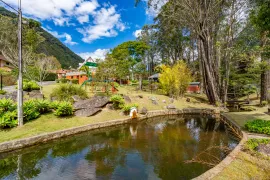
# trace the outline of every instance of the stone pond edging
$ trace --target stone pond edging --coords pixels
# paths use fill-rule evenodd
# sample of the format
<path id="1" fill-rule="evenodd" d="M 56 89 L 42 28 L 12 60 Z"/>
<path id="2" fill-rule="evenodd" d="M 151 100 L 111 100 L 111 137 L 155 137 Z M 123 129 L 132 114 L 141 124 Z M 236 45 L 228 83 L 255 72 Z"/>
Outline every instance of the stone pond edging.
<path id="1" fill-rule="evenodd" d="M 247 139 L 247 136 L 236 123 L 225 114 L 220 114 L 220 111 L 215 109 L 200 108 L 187 108 L 183 109 L 179 109 L 161 110 L 149 111 L 146 115 L 138 117 L 137 121 L 141 121 L 151 117 L 171 115 L 200 114 L 208 115 L 212 115 L 220 117 L 225 121 L 231 125 L 235 127 L 242 136 L 242 140 L 240 142 L 230 154 L 217 165 L 194 179 L 198 180 L 205 179 L 211 179 L 217 175 L 227 166 L 232 162 L 241 150 L 241 146 L 244 144 Z M 71 128 L 50 133 L 46 133 L 32 137 L 15 140 L 0 143 L 0 153 L 11 151 L 31 146 L 44 143 L 48 141 L 57 139 L 65 137 L 87 131 L 102 128 L 120 125 L 130 123 L 135 120 L 128 118 L 114 120 L 102 122 Z"/>

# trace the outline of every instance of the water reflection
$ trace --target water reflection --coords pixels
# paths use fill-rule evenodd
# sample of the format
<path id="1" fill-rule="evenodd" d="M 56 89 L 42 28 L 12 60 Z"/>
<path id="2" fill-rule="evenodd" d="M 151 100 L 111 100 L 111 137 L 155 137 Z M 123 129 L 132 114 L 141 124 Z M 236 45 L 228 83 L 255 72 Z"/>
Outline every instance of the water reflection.
<path id="1" fill-rule="evenodd" d="M 227 134 L 224 125 L 212 118 L 192 116 L 190 117 L 179 117 L 175 116 L 167 119 L 164 117 L 155 118 L 139 123 L 134 123 L 124 126 L 112 128 L 96 132 L 89 132 L 35 147 L 28 148 L 16 153 L 4 155 L 0 159 L 0 178 L 7 179 L 110 179 L 189 179 L 197 176 L 209 169 L 207 166 L 195 163 L 187 164 L 183 161 L 191 159 L 197 154 L 211 146 L 221 145 L 233 148 L 237 142 Z M 226 157 L 223 151 L 215 150 L 212 154 L 221 158 Z"/>

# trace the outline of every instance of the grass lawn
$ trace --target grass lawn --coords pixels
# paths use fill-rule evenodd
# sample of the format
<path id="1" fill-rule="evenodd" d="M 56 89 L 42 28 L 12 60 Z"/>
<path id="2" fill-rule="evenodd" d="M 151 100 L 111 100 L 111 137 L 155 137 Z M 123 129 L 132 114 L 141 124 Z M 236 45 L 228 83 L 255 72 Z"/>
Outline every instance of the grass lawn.
<path id="1" fill-rule="evenodd" d="M 256 155 L 252 155 L 248 153 L 241 151 L 233 162 L 228 166 L 219 174 L 215 177 L 214 178 L 214 179 L 219 180 L 225 180 L 229 179 L 233 180 L 244 179 L 270 179 L 270 175 L 269 170 L 270 172 L 270 160 L 261 156 Z"/>
<path id="2" fill-rule="evenodd" d="M 0 142 L 4 142 L 6 141 L 39 135 L 45 133 L 52 132 L 69 128 L 90 124 L 112 120 L 126 118 L 127 116 L 122 115 L 120 109 L 119 111 L 111 110 L 104 108 L 100 113 L 94 116 L 88 117 L 76 117 L 76 116 L 65 118 L 58 118 L 51 113 L 49 114 L 42 115 L 37 119 L 27 123 L 22 127 L 18 127 L 8 130 L 0 130 Z M 162 95 L 158 95 L 147 92 L 138 92 L 133 90 L 133 87 L 119 87 L 119 93 L 128 95 L 132 101 L 131 103 L 137 103 L 139 106 L 139 108 L 145 107 L 149 110 L 158 110 L 163 109 L 169 104 L 169 97 Z M 201 103 L 193 97 L 190 96 L 191 102 L 187 102 L 185 97 L 175 100 L 173 104 L 178 108 L 215 108 L 210 105 L 205 103 Z M 45 86 L 44 85 L 43 92 L 46 98 L 49 98 L 50 94 L 54 88 L 58 86 L 58 84 L 51 85 Z M 154 105 L 148 97 L 156 97 L 158 100 L 158 105 Z M 138 94 L 143 95 L 143 99 L 138 97 Z M 163 103 L 162 100 L 166 100 L 166 103 Z M 89 95 L 91 95 L 89 91 Z"/>

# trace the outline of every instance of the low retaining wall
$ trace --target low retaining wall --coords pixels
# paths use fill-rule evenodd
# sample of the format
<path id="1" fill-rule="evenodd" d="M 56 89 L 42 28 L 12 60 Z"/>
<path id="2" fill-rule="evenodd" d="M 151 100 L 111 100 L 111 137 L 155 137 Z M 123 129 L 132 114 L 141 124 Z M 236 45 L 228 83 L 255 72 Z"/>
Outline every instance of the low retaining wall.
<path id="1" fill-rule="evenodd" d="M 77 127 L 67 129 L 50 133 L 46 133 L 39 135 L 27 138 L 0 143 L 0 153 L 14 150 L 34 145 L 41 143 L 44 143 L 48 141 L 64 137 L 95 129 L 100 128 L 114 126 L 129 123 L 132 121 L 130 118 L 115 120 L 103 122 Z M 191 108 L 189 109 L 182 109 L 162 110 L 150 111 L 145 115 L 138 118 L 139 121 L 144 120 L 151 117 L 160 116 L 170 115 L 185 114 L 219 114 L 219 112 L 215 110 L 211 109 L 199 109 Z"/>

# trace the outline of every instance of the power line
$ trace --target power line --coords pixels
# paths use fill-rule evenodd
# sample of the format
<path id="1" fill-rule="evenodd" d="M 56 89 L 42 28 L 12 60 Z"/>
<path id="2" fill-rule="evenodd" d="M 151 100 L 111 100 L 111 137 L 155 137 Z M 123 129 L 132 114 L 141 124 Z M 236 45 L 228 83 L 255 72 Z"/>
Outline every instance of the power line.
<path id="1" fill-rule="evenodd" d="M 0 0 L 0 1 L 10 8 L 17 12 L 18 14 L 18 10 L 17 10 L 10 5 L 8 4 L 2 0 Z"/>

